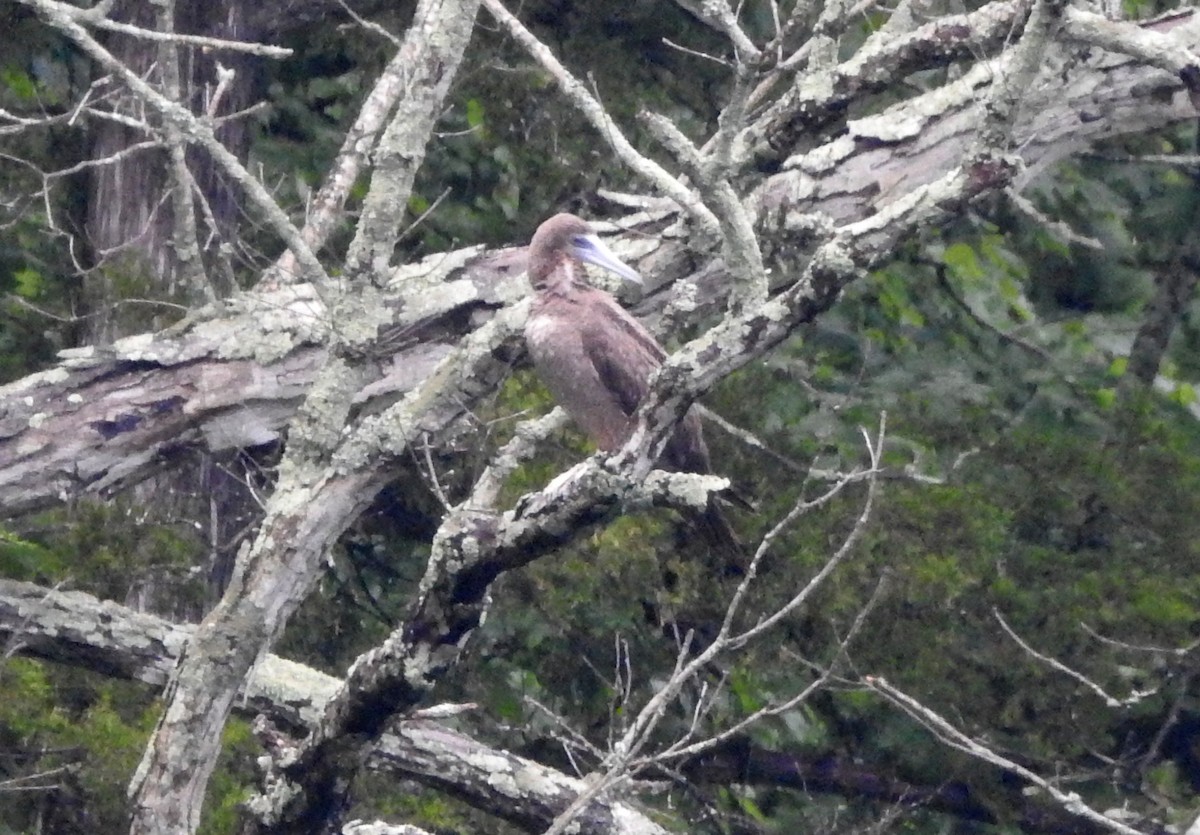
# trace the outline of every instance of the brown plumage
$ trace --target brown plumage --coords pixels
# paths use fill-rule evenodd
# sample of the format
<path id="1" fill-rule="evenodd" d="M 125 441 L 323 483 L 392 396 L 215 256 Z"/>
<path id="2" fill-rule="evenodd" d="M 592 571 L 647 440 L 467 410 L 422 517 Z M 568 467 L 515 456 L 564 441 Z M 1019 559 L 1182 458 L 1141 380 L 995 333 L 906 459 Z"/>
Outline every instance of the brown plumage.
<path id="1" fill-rule="evenodd" d="M 554 397 L 604 452 L 618 449 L 627 441 L 635 426 L 633 417 L 647 392 L 650 376 L 667 355 L 651 334 L 607 293 L 588 285 L 583 261 L 603 267 L 634 283 L 641 283 L 637 273 L 614 256 L 582 219 L 569 214 L 558 214 L 542 223 L 530 243 L 528 272 L 536 294 L 525 329 L 526 341 L 538 374 Z M 710 464 L 698 414 L 688 411 L 657 461 L 659 466 L 676 472 L 710 473 Z M 733 557 L 742 553 L 741 545 L 718 506 L 710 499 L 708 510 L 698 515 L 697 522 L 707 539 Z"/>

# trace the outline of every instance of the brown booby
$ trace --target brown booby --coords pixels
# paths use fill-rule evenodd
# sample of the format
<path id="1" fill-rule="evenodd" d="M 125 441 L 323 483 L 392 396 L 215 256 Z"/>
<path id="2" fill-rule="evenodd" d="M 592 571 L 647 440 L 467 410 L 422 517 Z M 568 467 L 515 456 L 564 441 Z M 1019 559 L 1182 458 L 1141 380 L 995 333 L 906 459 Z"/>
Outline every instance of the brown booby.
<path id="1" fill-rule="evenodd" d="M 667 356 L 654 337 L 607 293 L 588 284 L 583 262 L 604 268 L 640 286 L 641 278 L 609 250 L 583 219 L 562 212 L 543 222 L 534 234 L 528 251 L 528 274 L 536 294 L 525 327 L 526 342 L 538 374 L 555 399 L 604 452 L 617 450 L 627 441 L 635 427 L 634 415 L 649 389 L 649 378 Z M 698 415 L 690 409 L 678 425 L 657 463 L 665 470 L 709 474 L 710 462 Z M 712 497 L 708 509 L 696 519 L 705 537 L 735 563 L 743 547 Z"/>

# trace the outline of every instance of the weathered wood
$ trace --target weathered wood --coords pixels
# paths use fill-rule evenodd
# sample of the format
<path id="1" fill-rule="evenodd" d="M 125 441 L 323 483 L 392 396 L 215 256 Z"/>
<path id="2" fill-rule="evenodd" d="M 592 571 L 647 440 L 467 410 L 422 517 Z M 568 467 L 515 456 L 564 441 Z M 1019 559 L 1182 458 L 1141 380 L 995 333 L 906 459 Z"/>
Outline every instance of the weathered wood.
<path id="1" fill-rule="evenodd" d="M 0 580 L 0 645 L 18 655 L 34 657 L 156 687 L 163 687 L 193 627 L 175 624 L 81 592 L 52 589 L 18 581 Z M 544 830 L 581 789 L 581 781 L 501 749 L 492 748 L 428 719 L 407 719 L 382 736 L 367 763 L 370 768 L 447 792 L 475 807 L 533 831 Z M 895 780 L 859 765 L 822 756 L 814 761 L 793 752 L 773 752 L 740 739 L 682 765 L 689 780 L 715 784 L 751 783 L 893 803 L 909 803 L 971 820 L 994 822 L 994 812 L 961 784 L 921 787 Z M 275 655 L 264 657 L 237 702 L 236 711 L 245 716 L 265 715 L 281 728 L 311 728 L 340 684 L 336 678 Z M 580 832 L 595 835 L 630 831 L 661 832 L 632 802 L 598 799 L 578 820 Z M 1025 831 L 1095 835 L 1102 830 L 1040 803 L 1038 795 L 1019 795 L 1021 825 Z"/>
<path id="2" fill-rule="evenodd" d="M 108 351 L 70 350 L 57 367 L 0 388 L 0 513 L 10 515 L 85 495 L 105 495 L 144 478 L 190 444 L 221 448 L 258 445 L 278 437 L 322 363 L 325 314 L 312 291 L 302 286 L 287 290 L 255 291 L 189 318 L 182 326 L 121 340 Z M 821 146 L 784 161 L 785 170 L 764 180 L 756 192 L 759 221 L 777 289 L 794 280 L 793 255 L 803 255 L 813 228 L 805 216 L 821 212 L 837 223 L 864 218 L 895 196 L 946 174 L 976 131 L 978 95 L 993 71 L 985 65 L 951 85 L 869 117 L 848 121 L 846 133 Z M 1148 130 L 1196 117 L 1188 93 L 1178 78 L 1130 59 L 1099 51 L 1072 68 L 1069 77 L 1036 87 L 1014 130 L 1027 169 L 1017 176 L 1020 184 L 1086 145 L 1131 129 Z M 384 296 L 397 317 L 380 375 L 362 398 L 394 396 L 429 374 L 450 346 L 480 324 L 480 316 L 512 295 L 506 284 L 524 269 L 522 250 L 483 251 L 472 248 L 431 257 L 397 271 Z M 695 283 L 700 314 L 719 308 L 723 275 L 718 264 L 699 264 L 674 214 L 666 209 L 655 214 L 638 213 L 617 222 L 631 232 L 612 246 L 650 280 L 649 295 L 638 311 L 649 324 L 672 302 L 671 283 Z M 1200 20 L 1183 14 L 1171 23 L 1175 42 L 1200 50 Z"/>
<path id="3" fill-rule="evenodd" d="M 0 579 L 0 644 L 17 653 L 83 668 L 114 677 L 141 681 L 162 688 L 194 627 L 175 624 L 84 593 L 51 589 L 16 581 Z M 534 830 L 545 828 L 578 795 L 582 781 L 509 752 L 491 748 L 429 720 L 415 719 L 400 723 L 395 732 L 383 737 L 368 766 L 448 791 L 476 808 Z M 339 679 L 271 654 L 258 664 L 236 706 L 245 715 L 265 714 L 281 727 L 300 728 L 313 725 L 340 684 Z M 580 819 L 580 832 L 601 835 L 636 832 L 666 833 L 634 806 L 623 800 L 598 800 Z"/>

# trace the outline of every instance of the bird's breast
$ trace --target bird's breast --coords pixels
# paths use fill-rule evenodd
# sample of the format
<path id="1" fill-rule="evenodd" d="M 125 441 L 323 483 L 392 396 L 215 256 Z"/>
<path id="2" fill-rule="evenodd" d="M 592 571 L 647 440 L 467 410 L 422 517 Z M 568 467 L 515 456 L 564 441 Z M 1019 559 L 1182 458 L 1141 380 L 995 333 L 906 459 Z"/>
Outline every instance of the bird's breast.
<path id="1" fill-rule="evenodd" d="M 555 316 L 545 313 L 534 311 L 527 319 L 524 332 L 526 340 L 531 350 L 536 352 L 552 342 L 560 329 L 558 320 Z"/>

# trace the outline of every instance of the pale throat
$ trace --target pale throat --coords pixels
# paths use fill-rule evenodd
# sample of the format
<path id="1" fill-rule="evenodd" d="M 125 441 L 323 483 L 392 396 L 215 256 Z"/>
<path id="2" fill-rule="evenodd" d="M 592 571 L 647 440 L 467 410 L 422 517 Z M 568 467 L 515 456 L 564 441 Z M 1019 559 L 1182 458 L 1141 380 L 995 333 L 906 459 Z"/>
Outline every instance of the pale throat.
<path id="1" fill-rule="evenodd" d="M 560 294 L 570 293 L 577 285 L 586 284 L 586 275 L 581 264 L 573 258 L 564 255 L 560 257 L 554 269 L 546 276 L 541 289 L 545 292 Z"/>

